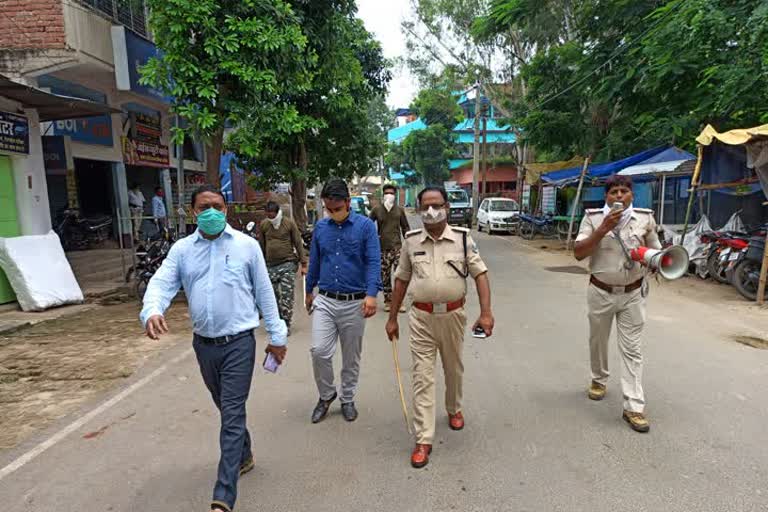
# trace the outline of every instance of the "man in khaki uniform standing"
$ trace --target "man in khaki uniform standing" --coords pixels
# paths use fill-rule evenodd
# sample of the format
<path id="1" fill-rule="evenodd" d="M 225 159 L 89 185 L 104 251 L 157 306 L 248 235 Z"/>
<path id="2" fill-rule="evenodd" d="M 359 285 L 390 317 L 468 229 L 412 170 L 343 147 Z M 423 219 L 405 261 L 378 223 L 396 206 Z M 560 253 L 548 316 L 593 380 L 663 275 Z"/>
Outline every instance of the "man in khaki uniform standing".
<path id="1" fill-rule="evenodd" d="M 646 317 L 646 299 L 648 282 L 644 281 L 645 269 L 638 262 L 633 262 L 625 252 L 641 246 L 657 249 L 661 248 L 652 210 L 634 208 L 631 178 L 617 175 L 609 179 L 606 185 L 606 203 L 603 209 L 588 209 L 582 222 L 574 249 L 575 259 L 580 260 L 589 257 L 590 283 L 587 294 L 590 330 L 590 348 L 592 380 L 587 396 L 593 400 L 603 400 L 608 379 L 608 342 L 614 318 L 617 326 L 617 339 L 622 362 L 621 384 L 624 401 L 623 417 L 634 431 L 649 432 L 650 424 L 644 413 L 645 401 L 642 385 L 642 373 L 643 365 L 641 337 Z M 618 202 L 623 208 L 611 208 Z M 617 237 L 623 241 L 624 248 Z"/>
<path id="2" fill-rule="evenodd" d="M 412 293 L 414 299 L 409 319 L 412 365 L 414 420 L 416 435 L 416 445 L 411 457 L 411 465 L 416 468 L 424 467 L 428 463 L 435 433 L 435 380 L 434 371 L 438 351 L 442 360 L 446 386 L 445 401 L 450 429 L 460 430 L 465 426 L 462 413 L 463 371 L 462 352 L 467 320 L 464 308 L 467 288 L 465 278 L 471 275 L 475 280 L 482 312 L 472 329 L 482 329 L 486 337 L 492 335 L 494 320 L 491 310 L 491 295 L 487 269 L 468 230 L 449 226 L 447 220 L 449 205 L 446 191 L 439 187 L 427 187 L 418 196 L 420 214 L 425 228 L 408 232 L 397 270 L 390 314 L 386 329 L 390 341 L 399 337 L 398 311 L 410 283 L 413 282 Z"/>
<path id="3" fill-rule="evenodd" d="M 410 230 L 405 211 L 396 204 L 396 186 L 386 184 L 383 188 L 383 196 L 382 203 L 373 209 L 369 217 L 377 224 L 381 248 L 381 271 L 384 296 L 384 312 L 389 312 L 391 307 L 392 289 L 392 276 L 400 258 L 400 253 L 402 245 L 401 232 L 403 237 Z M 404 313 L 405 309 L 401 307 L 400 312 Z"/>

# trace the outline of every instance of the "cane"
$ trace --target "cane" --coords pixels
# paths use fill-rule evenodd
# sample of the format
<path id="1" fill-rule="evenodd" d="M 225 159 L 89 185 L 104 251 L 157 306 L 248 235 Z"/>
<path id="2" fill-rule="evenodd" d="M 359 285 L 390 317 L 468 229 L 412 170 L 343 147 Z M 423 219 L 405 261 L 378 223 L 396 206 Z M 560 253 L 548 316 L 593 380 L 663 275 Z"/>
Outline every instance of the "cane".
<path id="1" fill-rule="evenodd" d="M 409 419 L 404 394 L 398 355 L 397 346 L 398 338 L 393 338 L 391 342 L 393 353 L 393 357 L 395 366 L 396 376 L 398 384 L 401 404 L 406 425 L 409 434 L 413 433 Z"/>

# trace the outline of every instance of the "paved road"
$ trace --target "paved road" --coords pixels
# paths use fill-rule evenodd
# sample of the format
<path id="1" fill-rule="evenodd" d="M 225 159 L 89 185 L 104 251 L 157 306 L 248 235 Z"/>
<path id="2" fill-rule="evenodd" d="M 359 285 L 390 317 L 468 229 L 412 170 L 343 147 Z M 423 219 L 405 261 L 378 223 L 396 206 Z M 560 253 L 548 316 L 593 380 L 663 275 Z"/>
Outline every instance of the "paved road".
<path id="1" fill-rule="evenodd" d="M 370 321 L 365 339 L 358 422 L 344 423 L 336 403 L 331 416 L 318 426 L 308 422 L 316 397 L 310 369 L 308 325 L 300 320 L 290 344 L 288 363 L 278 376 L 257 374 L 249 405 L 249 423 L 254 439 L 257 469 L 241 480 L 238 510 L 301 511 L 608 511 L 768 511 L 768 354 L 729 341 L 742 325 L 733 318 L 720 318 L 725 311 L 687 300 L 670 288 L 656 292 L 648 315 L 646 385 L 653 428 L 649 435 L 634 434 L 620 419 L 621 400 L 615 372 L 605 401 L 596 403 L 586 400 L 587 360 L 584 276 L 565 272 L 568 261 L 529 250 L 506 239 L 479 235 L 480 250 L 491 268 L 497 328 L 494 339 L 480 341 L 466 337 L 466 430 L 452 433 L 441 416 L 432 461 L 425 470 L 413 470 L 407 463 L 412 443 L 403 425 L 392 368 L 391 350 L 383 334 L 384 314 Z M 137 390 L 91 417 L 67 436 L 59 435 L 47 450 L 9 474 L 0 471 L 0 500 L 5 511 L 206 511 L 217 461 L 217 416 L 202 384 L 185 333 L 178 333 L 180 342 L 132 379 Z M 87 412 L 92 406 L 14 452 L 0 453 L 0 469 Z M 407 369 L 408 351 L 401 345 L 399 354 Z M 478 314 L 474 294 L 469 306 L 470 316 Z M 611 366 L 619 368 L 614 349 Z"/>

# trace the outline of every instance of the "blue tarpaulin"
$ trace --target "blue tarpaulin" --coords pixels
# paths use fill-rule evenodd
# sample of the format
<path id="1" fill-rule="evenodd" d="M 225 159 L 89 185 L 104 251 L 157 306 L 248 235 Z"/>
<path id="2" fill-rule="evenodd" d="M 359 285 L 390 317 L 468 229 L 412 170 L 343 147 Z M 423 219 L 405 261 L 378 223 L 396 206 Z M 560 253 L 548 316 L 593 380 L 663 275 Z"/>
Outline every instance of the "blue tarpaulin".
<path id="1" fill-rule="evenodd" d="M 668 145 L 664 145 L 641 152 L 623 159 L 608 163 L 589 165 L 587 173 L 587 177 L 592 178 L 606 177 L 617 173 L 626 168 L 648 160 L 664 152 L 671 147 Z M 578 180 L 581 172 L 581 167 L 575 167 L 545 174 L 541 176 L 542 180 L 549 184 L 564 185 L 572 181 Z M 680 158 L 670 155 L 670 159 Z"/>

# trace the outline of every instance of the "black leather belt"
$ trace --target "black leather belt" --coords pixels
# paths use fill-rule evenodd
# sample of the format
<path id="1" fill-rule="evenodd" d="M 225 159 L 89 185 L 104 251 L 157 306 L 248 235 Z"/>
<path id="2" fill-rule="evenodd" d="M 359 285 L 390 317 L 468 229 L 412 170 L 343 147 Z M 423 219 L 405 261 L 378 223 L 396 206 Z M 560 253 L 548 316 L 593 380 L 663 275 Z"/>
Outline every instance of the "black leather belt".
<path id="1" fill-rule="evenodd" d="M 364 299 L 366 296 L 366 292 L 350 293 L 342 293 L 332 292 L 324 290 L 320 290 L 319 293 L 324 296 L 335 300 L 344 301 L 355 301 Z"/>
<path id="2" fill-rule="evenodd" d="M 213 338 L 205 337 L 194 333 L 194 340 L 204 344 L 219 345 L 223 345 L 243 338 L 248 336 L 252 336 L 253 332 L 252 330 L 248 330 L 237 334 L 218 337 Z"/>
<path id="3" fill-rule="evenodd" d="M 590 283 L 598 288 L 603 290 L 609 293 L 616 294 L 628 293 L 637 289 L 641 287 L 643 283 L 643 278 L 624 286 L 610 285 L 603 282 L 598 279 L 592 275 L 590 278 Z"/>

